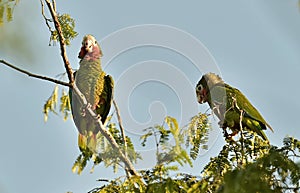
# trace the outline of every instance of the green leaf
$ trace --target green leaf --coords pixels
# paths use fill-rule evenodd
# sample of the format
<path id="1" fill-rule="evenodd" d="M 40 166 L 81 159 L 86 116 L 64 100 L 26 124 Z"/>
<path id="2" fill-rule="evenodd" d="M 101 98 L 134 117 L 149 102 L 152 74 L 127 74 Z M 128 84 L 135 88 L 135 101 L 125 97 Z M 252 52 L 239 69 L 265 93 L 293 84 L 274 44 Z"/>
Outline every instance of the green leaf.
<path id="1" fill-rule="evenodd" d="M 11 22 L 13 19 L 13 11 L 16 5 L 18 4 L 19 0 L 8 0 L 4 1 L 5 2 L 0 1 L 0 26 L 2 26 L 3 25 L 5 20 L 8 22 Z"/>
<path id="2" fill-rule="evenodd" d="M 44 105 L 43 111 L 44 115 L 44 121 L 47 122 L 48 118 L 48 116 L 49 112 L 53 112 L 51 113 L 57 114 L 57 112 L 55 110 L 57 104 L 58 98 L 58 85 L 56 85 L 51 95 L 48 99 Z"/>
<path id="3" fill-rule="evenodd" d="M 199 153 L 200 149 L 207 149 L 208 147 L 206 143 L 208 142 L 208 137 L 209 131 L 211 127 L 208 121 L 208 116 L 205 114 L 199 113 L 199 114 L 191 118 L 191 120 L 189 124 L 188 125 L 188 136 L 186 145 L 188 146 L 191 145 L 190 154 L 191 158 L 194 160 L 196 159 Z"/>
<path id="4" fill-rule="evenodd" d="M 0 5 L 0 26 L 2 26 L 4 22 L 4 14 L 5 6 L 4 5 Z"/>
<path id="5" fill-rule="evenodd" d="M 58 15 L 58 20 L 61 26 L 62 32 L 65 39 L 65 43 L 66 45 L 70 45 L 71 40 L 75 38 L 78 34 L 75 30 L 74 32 L 75 24 L 75 20 L 68 14 L 61 14 L 63 15 Z M 55 42 L 59 40 L 58 34 L 59 33 L 55 30 L 51 32 L 51 35 L 50 40 Z"/>
<path id="6" fill-rule="evenodd" d="M 13 16 L 12 11 L 12 7 L 8 6 L 6 6 L 6 17 L 8 22 L 12 21 Z"/>
<path id="7" fill-rule="evenodd" d="M 68 94 L 63 88 L 62 93 L 60 99 L 60 111 L 63 115 L 64 122 L 65 121 L 66 121 L 70 115 L 71 113 L 71 108 L 70 99 Z"/>

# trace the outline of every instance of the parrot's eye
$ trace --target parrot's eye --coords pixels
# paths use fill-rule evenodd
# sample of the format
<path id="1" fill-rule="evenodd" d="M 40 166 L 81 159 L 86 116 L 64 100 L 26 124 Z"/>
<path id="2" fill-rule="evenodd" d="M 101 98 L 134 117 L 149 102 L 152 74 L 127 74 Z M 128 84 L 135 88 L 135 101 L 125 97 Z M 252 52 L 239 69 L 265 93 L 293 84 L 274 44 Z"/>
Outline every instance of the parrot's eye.
<path id="1" fill-rule="evenodd" d="M 203 88 L 204 87 L 200 84 L 201 85 L 198 85 L 196 89 L 198 90 L 196 91 L 201 91 Z"/>

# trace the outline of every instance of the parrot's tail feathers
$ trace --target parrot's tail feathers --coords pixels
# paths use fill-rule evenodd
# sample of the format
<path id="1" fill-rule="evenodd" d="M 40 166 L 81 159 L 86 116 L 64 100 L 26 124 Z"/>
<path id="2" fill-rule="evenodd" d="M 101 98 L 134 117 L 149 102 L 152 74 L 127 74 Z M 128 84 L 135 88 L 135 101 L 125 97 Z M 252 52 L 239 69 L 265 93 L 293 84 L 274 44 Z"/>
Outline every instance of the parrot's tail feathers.
<path id="1" fill-rule="evenodd" d="M 264 139 L 262 140 L 269 141 L 265 133 L 261 130 L 258 132 L 259 136 L 260 136 Z"/>
<path id="2" fill-rule="evenodd" d="M 88 137 L 87 142 L 87 146 L 91 152 L 96 153 L 97 140 L 96 135 L 96 134 L 92 134 Z"/>
<path id="3" fill-rule="evenodd" d="M 87 137 L 79 133 L 78 138 L 78 145 L 81 152 L 84 152 L 87 148 Z"/>
<path id="4" fill-rule="evenodd" d="M 96 134 L 92 134 L 89 136 L 88 137 L 84 135 L 79 133 L 78 140 L 78 144 L 79 148 L 82 153 L 87 152 L 97 153 L 96 152 L 96 148 L 97 144 Z"/>
<path id="5" fill-rule="evenodd" d="M 266 122 L 267 127 L 274 133 L 274 131 L 272 127 L 267 123 Z"/>

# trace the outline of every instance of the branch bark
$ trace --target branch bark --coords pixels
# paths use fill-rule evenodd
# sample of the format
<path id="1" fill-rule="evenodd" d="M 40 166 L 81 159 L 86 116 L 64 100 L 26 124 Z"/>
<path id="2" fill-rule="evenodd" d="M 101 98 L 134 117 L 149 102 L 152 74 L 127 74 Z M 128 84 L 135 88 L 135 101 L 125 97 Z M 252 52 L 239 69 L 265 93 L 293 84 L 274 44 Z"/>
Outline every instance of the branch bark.
<path id="1" fill-rule="evenodd" d="M 105 129 L 98 115 L 93 111 L 91 107 L 89 107 L 88 103 L 85 97 L 80 91 L 75 84 L 71 85 L 72 84 L 68 83 L 54 79 L 47 77 L 31 73 L 25 70 L 19 68 L 3 60 L 0 60 L 0 63 L 2 63 L 22 73 L 26 74 L 31 77 L 52 82 L 65 86 L 72 87 L 75 92 L 77 96 L 81 101 L 83 105 L 87 107 L 87 111 L 91 116 L 95 118 L 95 122 L 97 123 L 97 127 L 98 127 L 102 135 L 109 141 L 113 148 L 117 150 L 117 152 L 119 155 L 121 160 L 125 165 L 131 175 L 139 176 L 140 177 L 139 173 L 137 172 L 131 162 L 126 155 L 121 150 L 121 149 L 113 137 L 109 132 L 109 131 Z M 118 119 L 120 120 L 119 116 Z"/>
<path id="2" fill-rule="evenodd" d="M 135 169 L 133 165 L 126 155 L 122 151 L 118 144 L 109 131 L 107 131 L 100 120 L 98 115 L 89 107 L 88 103 L 85 97 L 80 91 L 74 83 L 74 79 L 73 72 L 68 59 L 67 57 L 65 41 L 61 27 L 58 19 L 57 14 L 53 6 L 55 6 L 55 0 L 52 0 L 52 4 L 49 0 L 45 0 L 50 12 L 56 29 L 58 33 L 62 59 L 63 59 L 66 71 L 67 72 L 70 83 L 71 84 L 73 89 L 82 102 L 84 106 L 88 107 L 87 108 L 87 112 L 93 117 L 94 117 L 98 127 L 102 135 L 107 139 L 114 149 L 116 149 L 119 155 L 121 160 L 121 161 L 125 164 L 126 170 L 127 168 L 131 175 L 135 175 L 136 176 L 141 177 L 139 174 Z M 142 181 L 144 184 L 143 180 Z"/>
<path id="3" fill-rule="evenodd" d="M 73 90 L 77 96 L 81 101 L 84 107 L 85 106 L 87 110 L 87 111 L 94 119 L 94 120 L 97 124 L 97 126 L 101 133 L 110 143 L 114 149 L 116 149 L 122 162 L 123 162 L 130 173 L 132 175 L 136 176 L 141 177 L 137 171 L 135 169 L 133 165 L 126 155 L 124 154 L 119 146 L 116 141 L 108 130 L 105 129 L 101 121 L 101 118 L 92 110 L 91 105 L 88 105 L 88 102 L 85 97 L 80 91 L 76 85 L 75 83 L 73 86 Z"/>
<path id="4" fill-rule="evenodd" d="M 127 144 L 125 131 L 122 124 L 122 120 L 120 115 L 120 111 L 115 100 L 113 100 L 113 102 L 116 112 L 118 120 L 119 128 L 120 126 L 121 134 L 123 139 L 125 150 L 125 154 L 127 157 Z"/>
<path id="5" fill-rule="evenodd" d="M 122 124 L 122 120 L 121 118 L 120 111 L 117 104 L 115 100 L 113 100 L 113 102 L 116 112 L 118 120 L 118 122 L 121 133 L 123 139 L 124 147 L 124 153 L 125 157 L 129 158 L 128 157 L 128 153 L 127 152 L 128 148 L 127 147 L 127 143 L 125 131 Z M 126 174 L 129 178 L 130 175 L 128 174 L 130 174 L 128 170 L 129 169 L 125 169 Z"/>
<path id="6" fill-rule="evenodd" d="M 57 30 L 59 39 L 60 47 L 61 51 L 61 55 L 64 63 L 64 66 L 66 70 L 70 84 L 72 84 L 73 86 L 74 80 L 73 71 L 69 62 L 66 51 L 65 38 L 64 38 L 60 23 L 59 22 L 56 11 L 56 4 L 54 0 L 52 0 L 52 4 L 50 1 L 51 0 L 45 0 L 46 4 L 47 5 L 54 23 L 55 29 Z M 54 7 L 55 5 L 55 9 Z"/>
<path id="7" fill-rule="evenodd" d="M 138 172 L 135 169 L 133 165 L 126 155 L 122 151 L 118 144 L 109 131 L 105 129 L 99 117 L 92 109 L 88 104 L 88 102 L 85 97 L 74 83 L 73 71 L 70 64 L 67 56 L 66 49 L 65 41 L 59 21 L 54 7 L 55 5 L 55 0 L 52 0 L 52 4 L 49 0 L 45 0 L 46 3 L 49 9 L 57 31 L 58 33 L 59 40 L 61 52 L 61 56 L 63 60 L 66 71 L 68 75 L 69 83 L 68 83 L 51 78 L 35 74 L 19 68 L 3 60 L 0 60 L 0 63 L 2 63 L 9 67 L 14 69 L 29 76 L 43 80 L 49 81 L 58 84 L 72 88 L 77 96 L 81 101 L 83 105 L 87 107 L 87 112 L 94 118 L 97 125 L 101 133 L 109 142 L 119 155 L 120 159 L 124 163 L 127 170 L 130 174 L 141 178 L 142 183 L 145 184 Z M 119 113 L 118 115 L 119 123 L 121 128 L 123 128 L 120 120 Z M 124 142 L 126 141 L 125 136 L 124 136 Z"/>
<path id="8" fill-rule="evenodd" d="M 73 86 L 69 83 L 65 82 L 55 79 L 48 77 L 35 74 L 32 73 L 25 70 L 19 68 L 9 63 L 4 60 L 0 60 L 0 63 L 2 63 L 11 68 L 20 72 L 28 75 L 28 76 L 43 80 L 48 81 L 61 85 L 71 87 Z"/>

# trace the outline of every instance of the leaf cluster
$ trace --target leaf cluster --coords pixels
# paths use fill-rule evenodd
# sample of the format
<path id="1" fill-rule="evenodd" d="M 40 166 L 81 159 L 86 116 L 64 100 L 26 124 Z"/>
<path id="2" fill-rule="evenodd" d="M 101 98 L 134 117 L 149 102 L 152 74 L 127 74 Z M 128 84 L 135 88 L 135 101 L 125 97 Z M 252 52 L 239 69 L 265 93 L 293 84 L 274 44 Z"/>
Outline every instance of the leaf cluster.
<path id="1" fill-rule="evenodd" d="M 299 192 L 300 188 L 300 168 L 298 163 L 300 158 L 299 147 L 299 141 L 291 137 L 284 138 L 284 145 L 280 148 L 269 144 L 253 133 L 244 133 L 244 137 L 236 141 L 227 141 L 220 152 L 216 157 L 211 158 L 210 162 L 205 166 L 199 177 L 188 174 L 179 173 L 173 177 L 170 177 L 170 171 L 176 171 L 177 167 L 171 166 L 167 164 L 158 164 L 152 169 L 140 171 L 147 185 L 138 184 L 138 181 L 133 178 L 127 178 L 114 180 L 110 181 L 107 185 L 97 188 L 97 193 L 110 192 L 145 192 L 156 193 L 173 192 L 196 193 L 217 192 L 221 193 L 256 192 L 260 193 L 271 192 Z M 175 122 L 172 119 L 168 121 Z"/>
<path id="2" fill-rule="evenodd" d="M 156 164 L 152 169 L 140 171 L 142 181 L 139 177 L 130 175 L 119 177 L 110 181 L 106 185 L 92 189 L 89 193 L 119 192 L 159 192 L 174 192 L 191 193 L 214 192 L 226 193 L 245 192 L 299 192 L 300 186 L 300 175 L 299 156 L 300 142 L 296 139 L 289 137 L 284 138 L 283 148 L 270 145 L 269 142 L 264 141 L 255 133 L 248 131 L 244 131 L 237 140 L 226 140 L 226 143 L 216 157 L 212 157 L 199 176 L 179 173 L 171 178 L 170 174 L 178 171 L 179 167 L 187 164 L 192 167 L 193 162 L 198 156 L 201 149 L 207 149 L 208 134 L 210 127 L 206 114 L 200 113 L 193 117 L 187 127 L 181 128 L 178 124 L 176 119 L 172 117 L 166 117 L 162 125 L 158 125 L 145 129 L 146 134 L 141 137 L 142 146 L 146 146 L 147 142 L 150 138 L 154 140 L 156 145 Z M 88 150 L 82 152 L 77 158 L 73 166 L 73 171 L 80 174 L 91 160 L 94 165 L 92 169 L 96 166 L 102 163 L 107 167 L 112 167 L 115 173 L 119 167 L 124 167 L 118 155 L 118 152 L 112 148 L 106 138 L 99 133 L 97 136 L 97 154 L 93 153 Z M 134 145 L 129 137 L 126 136 L 127 146 L 125 147 L 123 138 L 115 124 L 110 122 L 107 126 L 108 131 L 110 132 L 117 143 L 133 163 L 142 158 L 135 152 Z M 75 25 L 74 20 L 67 14 L 58 15 L 66 45 L 70 45 L 70 40 L 77 36 L 77 32 L 74 31 Z M 57 114 L 56 110 L 58 99 L 58 90 L 56 87 L 52 94 L 46 102 L 44 106 L 45 122 L 47 120 L 49 111 Z M 66 92 L 62 91 L 60 110 L 65 119 L 69 116 L 70 110 L 70 101 Z M 61 41 L 58 37 L 58 32 L 49 28 L 48 22 L 51 20 L 45 19 L 51 33 L 51 41 Z"/>
<path id="3" fill-rule="evenodd" d="M 63 35 L 65 39 L 65 43 L 66 45 L 70 45 L 71 40 L 75 38 L 78 34 L 74 29 L 75 29 L 75 20 L 68 14 L 61 14 L 63 15 L 58 15 L 58 19 L 61 25 Z M 54 42 L 52 43 L 59 41 L 59 38 L 57 30 L 51 30 L 51 34 L 50 41 Z"/>
<path id="4" fill-rule="evenodd" d="M 63 120 L 66 121 L 71 114 L 71 108 L 70 99 L 68 93 L 63 89 L 61 89 L 60 102 L 59 108 L 59 113 L 57 112 L 58 101 L 59 95 L 59 89 L 58 85 L 56 85 L 52 93 L 48 99 L 46 101 L 43 107 L 44 121 L 47 122 L 49 116 L 49 112 L 53 113 L 56 115 L 60 115 L 58 114 L 60 113 L 63 117 Z"/>
<path id="5" fill-rule="evenodd" d="M 95 167 L 100 164 L 103 163 L 105 167 L 112 167 L 114 172 L 117 172 L 119 167 L 123 167 L 122 162 L 119 157 L 119 154 L 117 150 L 112 148 L 110 144 L 106 138 L 99 132 L 97 135 L 97 153 L 92 153 L 89 149 L 81 150 L 80 154 L 73 165 L 72 170 L 73 172 L 77 172 L 79 175 L 83 171 L 89 161 L 93 161 L 93 166 L 90 172 L 93 172 Z M 140 155 L 135 151 L 133 144 L 130 138 L 126 137 L 127 145 L 125 149 L 123 138 L 120 132 L 116 127 L 116 124 L 110 122 L 107 127 L 107 128 L 114 138 L 124 153 L 126 150 L 126 154 L 132 163 L 136 163 L 138 159 L 141 159 Z"/>
<path id="6" fill-rule="evenodd" d="M 176 119 L 172 117 L 168 116 L 165 119 L 163 124 L 148 128 L 144 130 L 147 133 L 141 137 L 141 143 L 144 147 L 149 137 L 153 137 L 155 141 L 157 147 L 156 152 L 157 165 L 161 165 L 168 164 L 176 162 L 181 166 L 188 164 L 192 167 L 192 159 L 196 159 L 201 147 L 204 149 L 206 146 L 208 133 L 210 126 L 208 123 L 207 115 L 200 113 L 193 117 L 187 128 L 180 128 Z M 185 149 L 190 146 L 190 153 Z"/>
<path id="7" fill-rule="evenodd" d="M 5 21 L 9 22 L 13 20 L 13 11 L 15 7 L 19 2 L 19 0 L 0 0 L 0 26 L 2 26 L 3 25 Z"/>

